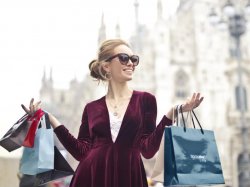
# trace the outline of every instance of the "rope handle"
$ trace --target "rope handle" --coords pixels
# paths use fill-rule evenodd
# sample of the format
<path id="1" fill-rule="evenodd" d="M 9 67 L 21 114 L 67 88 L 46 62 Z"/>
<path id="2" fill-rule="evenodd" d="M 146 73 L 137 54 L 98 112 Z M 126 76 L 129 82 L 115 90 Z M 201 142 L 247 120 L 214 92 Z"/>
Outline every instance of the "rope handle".
<path id="1" fill-rule="evenodd" d="M 193 114 L 200 128 L 202 134 L 204 134 L 204 131 L 195 113 L 193 110 L 190 111 L 192 122 L 195 129 L 195 124 L 192 116 Z M 182 105 L 180 105 L 180 110 L 182 117 L 184 127 L 184 131 L 186 131 L 186 126 L 184 118 L 183 113 Z"/>

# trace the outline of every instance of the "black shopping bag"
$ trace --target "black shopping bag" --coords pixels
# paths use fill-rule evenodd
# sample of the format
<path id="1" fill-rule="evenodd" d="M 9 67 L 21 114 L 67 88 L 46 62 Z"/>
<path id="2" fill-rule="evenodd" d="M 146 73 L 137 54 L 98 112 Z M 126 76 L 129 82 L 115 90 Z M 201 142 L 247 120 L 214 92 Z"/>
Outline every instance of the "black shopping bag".
<path id="1" fill-rule="evenodd" d="M 8 131 L 0 140 L 0 145 L 10 152 L 17 149 L 21 147 L 25 139 L 31 124 L 29 120 L 29 116 L 27 114 L 23 116 L 8 130 Z"/>
<path id="2" fill-rule="evenodd" d="M 32 115 L 30 115 L 26 114 L 19 119 L 8 131 L 0 140 L 0 145 L 10 152 L 19 148 L 22 146 L 31 147 L 34 145 L 30 145 L 34 139 L 38 124 L 40 123 L 40 120 L 44 112 L 40 109 L 39 109 Z"/>
<path id="3" fill-rule="evenodd" d="M 36 176 L 34 175 L 27 175 L 23 174 L 20 179 L 19 186 L 20 187 L 38 187 L 38 186 L 35 185 Z M 39 187 L 45 187 L 47 186 L 45 185 L 40 185 Z"/>
<path id="4" fill-rule="evenodd" d="M 186 128 L 184 119 L 183 118 L 184 127 L 173 127 L 175 126 L 165 128 L 164 151 L 164 186 L 168 186 L 199 185 L 210 185 L 223 184 L 225 183 L 224 179 L 219 155 L 214 134 L 214 132 L 210 130 L 197 129 L 193 128 Z M 192 111 L 198 123 L 199 122 L 196 116 L 193 111 Z"/>
<path id="5" fill-rule="evenodd" d="M 36 180 L 35 184 L 38 186 L 42 185 L 54 180 L 68 176 L 73 175 L 74 173 L 74 171 L 63 156 L 60 152 L 56 146 L 54 146 L 54 152 L 55 150 L 54 159 L 54 168 L 55 169 L 51 170 L 41 173 L 37 174 L 36 176 Z"/>

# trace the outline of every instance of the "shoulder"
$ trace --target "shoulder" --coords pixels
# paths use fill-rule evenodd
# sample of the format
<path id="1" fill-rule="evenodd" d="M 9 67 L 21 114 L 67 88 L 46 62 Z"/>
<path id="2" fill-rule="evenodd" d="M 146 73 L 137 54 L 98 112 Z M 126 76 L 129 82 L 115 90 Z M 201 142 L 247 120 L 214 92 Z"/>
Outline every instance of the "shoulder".
<path id="1" fill-rule="evenodd" d="M 95 108 L 105 104 L 105 96 L 104 96 L 100 98 L 92 101 L 87 102 L 87 105 L 86 103 L 85 108 Z"/>
<path id="2" fill-rule="evenodd" d="M 145 113 L 156 112 L 157 112 L 157 104 L 155 95 L 152 94 L 152 93 L 144 91 L 134 91 L 134 94 L 138 96 L 137 97 L 139 100 Z"/>
<path id="3" fill-rule="evenodd" d="M 152 93 L 144 91 L 139 91 L 135 90 L 134 93 L 136 95 L 143 98 L 144 99 L 155 99 L 155 97 Z"/>
<path id="4" fill-rule="evenodd" d="M 156 103 L 156 98 L 152 93 L 144 91 L 134 91 L 134 93 L 137 99 L 141 102 L 144 107 L 146 106 L 155 105 Z"/>

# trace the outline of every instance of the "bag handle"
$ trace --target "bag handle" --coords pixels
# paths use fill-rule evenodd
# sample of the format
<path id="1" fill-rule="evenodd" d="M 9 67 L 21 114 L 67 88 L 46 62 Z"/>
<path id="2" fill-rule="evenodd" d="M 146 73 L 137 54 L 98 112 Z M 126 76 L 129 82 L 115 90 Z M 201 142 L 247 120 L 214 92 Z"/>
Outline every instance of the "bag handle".
<path id="1" fill-rule="evenodd" d="M 186 133 L 186 124 L 184 118 L 182 107 L 182 106 L 181 104 L 179 108 L 180 108 L 178 115 L 180 112 L 181 114 L 181 115 L 183 123 L 184 130 Z M 178 126 L 178 125 L 177 124 L 177 126 Z"/>
<path id="2" fill-rule="evenodd" d="M 40 124 L 38 128 L 42 128 L 43 126 L 43 129 L 46 125 L 46 129 L 51 129 L 50 121 L 49 118 L 48 113 L 44 111 L 44 114 L 41 119 Z"/>
<path id="3" fill-rule="evenodd" d="M 175 110 L 176 110 L 176 125 L 177 127 L 179 123 L 179 118 L 178 111 L 179 105 L 177 105 Z M 174 112 L 175 112 L 175 111 L 174 111 Z"/>
<path id="4" fill-rule="evenodd" d="M 179 116 L 180 118 L 180 112 L 181 114 L 182 121 L 183 123 L 184 131 L 186 131 L 186 125 L 182 111 L 182 105 L 179 106 L 179 105 L 176 107 L 177 113 L 176 126 L 178 127 L 180 125 L 180 121 Z"/>
<path id="5" fill-rule="evenodd" d="M 51 127 L 48 113 L 46 111 L 45 113 L 45 117 L 46 127 L 47 129 L 51 129 Z"/>
<path id="6" fill-rule="evenodd" d="M 204 131 L 196 115 L 192 109 L 190 112 L 190 113 L 192 121 L 194 127 L 195 129 L 195 125 L 192 115 L 194 115 L 197 122 L 200 128 L 202 134 L 204 134 Z M 184 131 L 186 131 L 186 127 L 183 114 L 182 105 L 180 107 L 180 111 L 182 115 L 184 126 Z"/>
<path id="7" fill-rule="evenodd" d="M 196 129 L 193 118 L 191 111 L 187 112 L 187 118 L 186 118 L 188 122 L 188 118 L 190 114 L 190 122 L 188 123 L 191 123 L 191 121 L 194 128 L 195 129 Z"/>
<path id="8" fill-rule="evenodd" d="M 176 113 L 176 124 L 178 124 L 178 111 L 177 113 L 178 109 L 178 105 L 175 106 L 177 107 L 173 107 L 173 113 L 172 120 L 174 120 L 175 120 L 175 115 Z M 174 122 L 175 122 L 175 121 L 174 121 Z"/>
<path id="9" fill-rule="evenodd" d="M 201 133 L 204 134 L 204 131 L 195 113 L 193 109 L 191 112 L 194 116 L 201 130 Z M 194 123 L 193 117 L 192 116 L 193 125 Z"/>
<path id="10" fill-rule="evenodd" d="M 174 125 L 175 113 L 175 107 L 173 105 L 172 112 L 172 121 Z"/>
<path id="11" fill-rule="evenodd" d="M 26 118 L 30 116 L 26 113 L 27 114 L 25 114 L 14 124 L 17 124 L 21 122 L 22 121 L 28 119 Z"/>
<path id="12" fill-rule="evenodd" d="M 177 105 L 176 110 L 176 116 L 177 114 L 176 118 L 178 118 L 176 120 L 176 124 L 177 126 L 181 125 L 180 120 L 180 105 Z M 182 119 L 184 127 L 185 126 L 185 122 L 183 117 Z"/>

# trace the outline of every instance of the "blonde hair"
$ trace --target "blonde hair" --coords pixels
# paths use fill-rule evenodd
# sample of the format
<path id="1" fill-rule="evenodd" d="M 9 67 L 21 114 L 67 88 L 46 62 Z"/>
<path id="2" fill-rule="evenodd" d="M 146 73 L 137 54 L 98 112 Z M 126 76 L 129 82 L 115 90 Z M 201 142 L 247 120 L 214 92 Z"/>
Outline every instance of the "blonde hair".
<path id="1" fill-rule="evenodd" d="M 93 60 L 89 63 L 90 75 L 94 78 L 99 81 L 102 80 L 102 81 L 106 81 L 109 79 L 106 77 L 106 73 L 105 71 L 102 67 L 102 63 L 103 63 L 109 58 L 112 56 L 115 48 L 121 45 L 125 45 L 128 47 L 130 47 L 128 43 L 123 40 L 119 39 L 111 39 L 104 41 L 101 45 L 98 52 L 98 58 Z"/>

